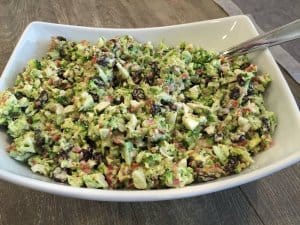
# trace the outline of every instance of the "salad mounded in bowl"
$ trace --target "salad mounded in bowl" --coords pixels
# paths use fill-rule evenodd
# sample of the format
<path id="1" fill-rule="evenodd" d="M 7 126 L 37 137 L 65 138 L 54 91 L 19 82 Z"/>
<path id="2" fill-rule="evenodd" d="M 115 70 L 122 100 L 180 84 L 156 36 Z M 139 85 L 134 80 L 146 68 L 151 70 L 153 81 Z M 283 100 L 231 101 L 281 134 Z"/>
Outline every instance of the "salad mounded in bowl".
<path id="1" fill-rule="evenodd" d="M 32 171 L 49 177 L 57 181 L 80 187 L 120 189 L 153 189 L 171 187 L 181 187 L 194 183 L 205 182 L 240 172 L 252 163 L 254 155 L 270 147 L 277 122 L 274 113 L 265 109 L 263 95 L 271 80 L 267 73 L 258 73 L 255 65 L 250 63 L 246 55 L 229 59 L 185 43 L 173 48 L 163 43 L 156 47 L 149 43 L 141 43 L 128 36 L 123 36 L 107 40 L 101 37 L 95 45 L 86 41 L 74 42 L 59 36 L 52 39 L 47 54 L 43 58 L 30 60 L 23 72 L 18 75 L 14 86 L 0 93 L 0 124 L 6 127 L 12 140 L 8 152 L 11 157 L 28 165 Z"/>

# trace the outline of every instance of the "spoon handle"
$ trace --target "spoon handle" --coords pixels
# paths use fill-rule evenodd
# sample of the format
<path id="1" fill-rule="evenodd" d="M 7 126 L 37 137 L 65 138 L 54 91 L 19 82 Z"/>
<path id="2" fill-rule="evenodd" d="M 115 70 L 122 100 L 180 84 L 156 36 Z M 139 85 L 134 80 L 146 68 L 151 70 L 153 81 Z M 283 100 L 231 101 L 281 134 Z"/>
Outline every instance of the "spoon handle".
<path id="1" fill-rule="evenodd" d="M 237 56 L 258 50 L 263 48 L 270 47 L 276 45 L 299 38 L 300 38 L 300 19 L 299 19 L 292 22 L 263 34 L 259 35 L 256 37 L 237 45 L 222 52 L 219 53 L 227 57 Z"/>

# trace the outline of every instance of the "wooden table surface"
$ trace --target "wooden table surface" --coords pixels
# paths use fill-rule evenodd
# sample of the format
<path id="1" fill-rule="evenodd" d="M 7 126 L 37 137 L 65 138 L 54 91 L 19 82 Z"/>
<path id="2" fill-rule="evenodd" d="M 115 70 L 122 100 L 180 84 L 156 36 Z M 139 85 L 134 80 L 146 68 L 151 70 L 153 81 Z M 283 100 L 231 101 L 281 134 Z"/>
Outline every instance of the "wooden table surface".
<path id="1" fill-rule="evenodd" d="M 68 224 L 76 225 L 105 224 L 200 224 L 268 224 L 277 225 L 300 224 L 300 163 L 275 174 L 251 183 L 235 188 L 203 196 L 179 200 L 144 203 L 120 203 L 98 202 L 66 198 L 39 192 L 0 181 L 0 225 L 32 224 L 36 225 L 57 224 L 61 225 Z M 0 72 L 2 71 L 16 43 L 27 24 L 34 20 L 99 27 L 145 27 L 169 25 L 217 18 L 227 16 L 224 12 L 210 0 L 190 0 L 186 1 L 176 0 L 161 1 L 157 0 L 142 0 L 138 1 L 122 0 L 112 0 L 108 1 L 98 0 L 75 1 L 61 0 L 57 1 L 53 0 L 36 1 L 22 0 L 16 1 L 0 0 Z M 285 74 L 287 80 L 299 104 L 300 87 L 289 76 Z"/>

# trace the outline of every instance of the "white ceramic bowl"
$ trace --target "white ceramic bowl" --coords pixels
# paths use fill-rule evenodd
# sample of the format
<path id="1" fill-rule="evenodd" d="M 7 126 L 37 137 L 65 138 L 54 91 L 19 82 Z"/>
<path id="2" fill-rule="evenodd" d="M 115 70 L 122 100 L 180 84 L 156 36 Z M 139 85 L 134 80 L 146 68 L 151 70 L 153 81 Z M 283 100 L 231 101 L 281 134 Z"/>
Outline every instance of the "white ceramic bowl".
<path id="1" fill-rule="evenodd" d="M 252 55 L 253 62 L 258 65 L 260 70 L 271 74 L 273 81 L 265 96 L 267 107 L 278 115 L 279 123 L 274 138 L 274 144 L 271 149 L 261 153 L 255 157 L 255 162 L 251 167 L 240 174 L 227 177 L 211 182 L 193 185 L 177 189 L 149 190 L 106 190 L 78 188 L 56 183 L 44 177 L 34 174 L 27 168 L 9 157 L 5 150 L 8 145 L 7 137 L 3 130 L 0 133 L 0 178 L 21 185 L 38 190 L 65 196 L 94 200 L 117 201 L 148 201 L 181 198 L 200 195 L 225 189 L 246 183 L 265 176 L 298 162 L 300 158 L 300 115 L 295 101 L 278 67 L 269 51 L 266 50 Z M 172 26 L 137 29 L 122 29 L 94 28 L 63 25 L 40 22 L 34 22 L 28 25 L 11 56 L 4 70 L 0 80 L 0 91 L 13 85 L 16 76 L 24 67 L 29 59 L 41 57 L 45 53 L 51 37 L 60 35 L 72 40 L 79 41 L 83 39 L 95 42 L 99 36 L 111 37 L 125 34 L 129 34 L 141 41 L 150 41 L 157 43 L 163 40 L 169 44 L 174 45 L 184 41 L 198 45 L 205 48 L 218 51 L 237 44 L 258 34 L 248 17 L 244 16 L 234 16 L 220 19 Z"/>

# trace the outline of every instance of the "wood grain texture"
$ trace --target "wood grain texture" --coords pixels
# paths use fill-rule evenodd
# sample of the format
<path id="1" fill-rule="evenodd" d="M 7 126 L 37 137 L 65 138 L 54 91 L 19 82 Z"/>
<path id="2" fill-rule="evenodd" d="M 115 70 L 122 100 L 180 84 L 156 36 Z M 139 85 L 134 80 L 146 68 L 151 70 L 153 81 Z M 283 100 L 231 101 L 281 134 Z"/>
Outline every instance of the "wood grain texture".
<path id="1" fill-rule="evenodd" d="M 37 225 L 58 224 L 62 225 L 99 224 L 209 224 L 300 224 L 300 215 L 298 211 L 300 207 L 300 173 L 299 164 L 272 176 L 237 188 L 194 198 L 179 200 L 148 203 L 119 203 L 97 202 L 65 198 L 35 191 L 0 181 L 0 225 L 32 224 Z M 142 0 L 138 1 L 124 0 L 113 0 L 109 1 L 99 0 L 42 0 L 38 1 L 30 0 L 0 0 L 0 71 L 2 71 L 17 41 L 27 24 L 36 20 L 97 27 L 147 27 L 169 25 L 223 17 L 227 15 L 210 0 L 169 0 L 165 1 L 155 0 Z M 287 80 L 299 102 L 300 87 L 287 76 Z"/>
<path id="2" fill-rule="evenodd" d="M 259 218 L 249 204 L 239 189 L 237 188 L 204 196 L 187 199 L 168 201 L 144 203 L 114 203 L 89 201 L 66 198 L 34 191 L 3 182 L 0 182 L 0 198 L 1 202 L 0 211 L 0 224 L 6 225 L 23 224 L 46 225 L 44 224 L 77 225 L 84 225 L 105 224 L 136 225 L 147 224 L 147 225 L 162 224 L 178 225 L 207 224 L 215 225 L 222 224 L 262 224 Z"/>

